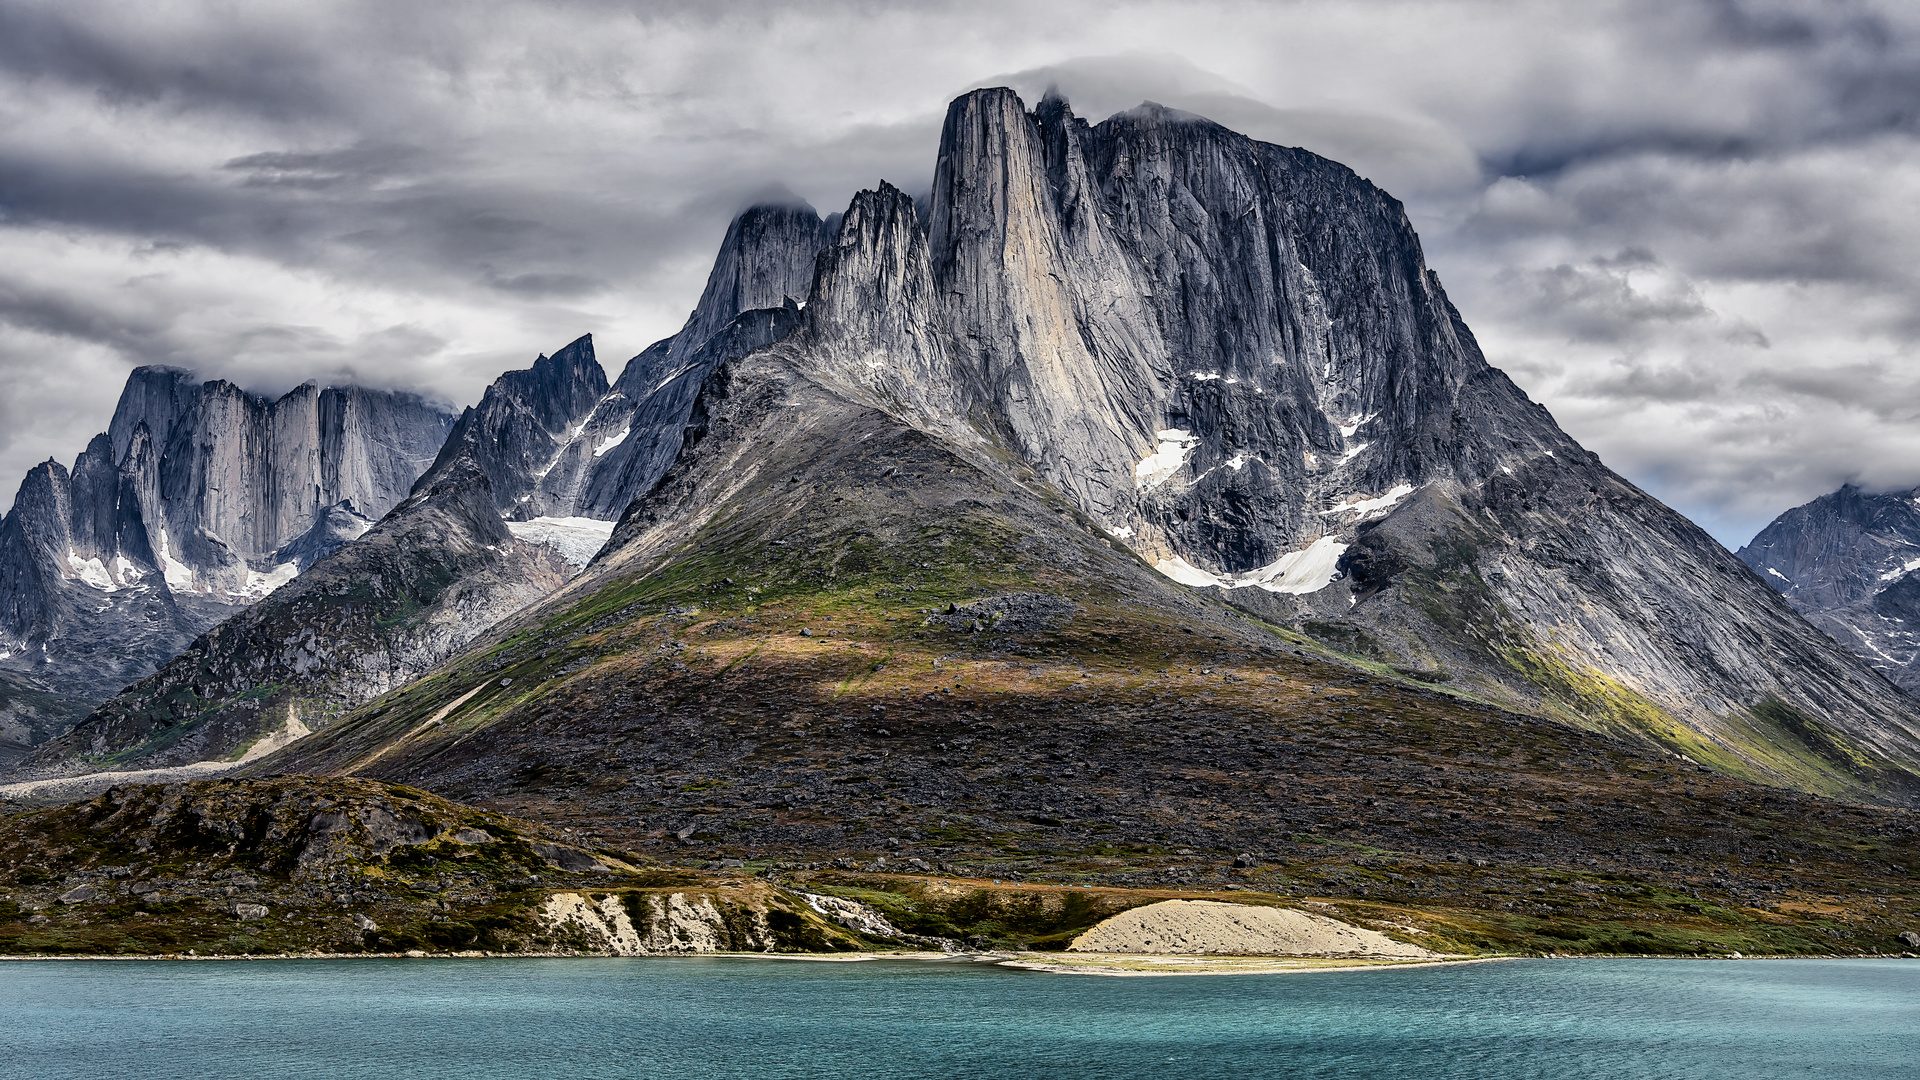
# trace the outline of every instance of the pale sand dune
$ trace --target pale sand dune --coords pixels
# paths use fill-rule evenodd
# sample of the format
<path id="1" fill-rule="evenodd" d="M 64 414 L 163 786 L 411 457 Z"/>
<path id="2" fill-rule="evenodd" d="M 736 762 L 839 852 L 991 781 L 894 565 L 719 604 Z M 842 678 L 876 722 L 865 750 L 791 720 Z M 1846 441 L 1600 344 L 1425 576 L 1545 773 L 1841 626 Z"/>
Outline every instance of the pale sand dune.
<path id="1" fill-rule="evenodd" d="M 1071 943 L 1068 952 L 1127 954 L 1275 956 L 1363 956 L 1402 959 L 1435 959 L 1439 955 L 1417 946 L 1396 941 L 1378 932 L 1297 910 L 1207 901 L 1169 900 L 1125 911 L 1094 926 Z"/>

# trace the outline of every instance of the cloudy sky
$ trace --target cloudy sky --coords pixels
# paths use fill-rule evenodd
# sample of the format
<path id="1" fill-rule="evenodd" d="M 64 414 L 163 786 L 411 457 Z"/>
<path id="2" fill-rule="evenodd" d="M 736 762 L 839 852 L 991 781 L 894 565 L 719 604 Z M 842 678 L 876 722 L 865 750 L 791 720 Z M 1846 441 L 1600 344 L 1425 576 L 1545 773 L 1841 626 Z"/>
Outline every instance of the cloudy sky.
<path id="1" fill-rule="evenodd" d="M 132 366 L 168 362 L 274 393 L 310 378 L 405 387 L 465 405 L 499 372 L 592 331 L 609 372 L 685 318 L 729 215 L 754 197 L 784 187 L 830 212 L 882 177 L 910 191 L 928 186 L 945 102 L 975 85 L 1012 85 L 1033 97 L 1054 82 L 1092 119 L 1151 98 L 1344 161 L 1406 201 L 1435 267 L 1491 357 L 1605 461 L 1737 547 L 1774 514 L 1851 479 L 1879 487 L 1920 484 L 1920 7 L 1894 2 L 1632 2 L 950 3 L 307 2 L 270 4 L 0 0 L 0 489 L 49 455 L 68 461 L 105 422 Z"/>

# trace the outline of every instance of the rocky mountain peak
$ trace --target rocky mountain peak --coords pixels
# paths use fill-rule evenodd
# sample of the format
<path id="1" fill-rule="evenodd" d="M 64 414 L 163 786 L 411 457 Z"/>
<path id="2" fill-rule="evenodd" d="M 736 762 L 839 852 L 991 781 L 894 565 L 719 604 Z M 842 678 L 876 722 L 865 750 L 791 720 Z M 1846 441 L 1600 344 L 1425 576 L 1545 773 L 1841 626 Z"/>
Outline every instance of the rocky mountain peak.
<path id="1" fill-rule="evenodd" d="M 820 254 L 803 330 L 781 349 L 814 377 L 857 398 L 924 426 L 958 434 L 975 398 L 967 372 L 956 368 L 930 265 L 927 241 L 913 199 L 884 180 L 876 188 L 857 192 L 839 223 L 833 239 Z"/>
<path id="2" fill-rule="evenodd" d="M 1272 146 L 1152 103 L 1089 126 L 1056 94 L 1030 112 L 1010 89 L 967 93 L 949 106 L 924 219 L 886 186 L 858 195 L 821 263 L 804 330 L 768 353 L 808 380 L 962 448 L 970 431 L 986 433 L 1167 576 L 1280 622 L 1333 634 L 1358 653 L 1468 687 L 1519 708 L 1654 740 L 1723 768 L 1849 790 L 1891 782 L 1920 760 L 1920 716 L 1913 704 L 1798 618 L 1710 538 L 1597 463 L 1485 358 L 1425 258 L 1402 205 L 1348 168 L 1301 150 Z M 1881 763 L 1865 770 L 1843 750 L 1792 733 L 1819 716 Z M 740 427 L 746 395 L 717 380 L 711 416 Z M 621 527 L 613 543 L 685 534 L 655 507 L 648 529 Z M 916 268 L 921 219 L 930 291 Z M 1791 764 L 1767 747 L 1787 739 Z M 755 378 L 782 380 L 763 362 Z"/>
<path id="3" fill-rule="evenodd" d="M 702 295 L 682 332 L 673 339 L 672 352 L 677 360 L 691 355 L 742 312 L 783 307 L 789 300 L 804 304 L 809 296 L 815 270 L 815 258 L 826 238 L 823 221 L 811 205 L 799 200 L 781 204 L 757 204 L 744 210 L 730 223 Z"/>
<path id="4" fill-rule="evenodd" d="M 1920 566 L 1920 489 L 1877 493 L 1866 492 L 1859 484 L 1847 483 L 1836 491 L 1782 513 L 1738 552 L 1738 556 L 1803 611 L 1825 611 L 1867 599 L 1891 581 Z"/>
<path id="5" fill-rule="evenodd" d="M 191 371 L 175 367 L 151 365 L 136 368 L 129 376 L 108 428 L 112 448 L 111 460 L 117 462 L 124 458 L 136 427 L 144 424 L 150 432 L 168 433 L 197 397 L 199 381 Z"/>
<path id="6" fill-rule="evenodd" d="M 575 340 L 549 357 L 543 354 L 526 370 L 503 374 L 495 384 L 500 395 L 523 411 L 547 433 L 562 433 L 579 417 L 589 411 L 608 390 L 609 385 L 604 371 L 596 359 L 591 333 Z"/>
<path id="7" fill-rule="evenodd" d="M 1909 691 L 1920 691 L 1920 575 L 1920 489 L 1872 492 L 1853 483 L 1780 514 L 1738 552 L 1738 557 L 1808 619 Z"/>
<path id="8" fill-rule="evenodd" d="M 680 331 L 633 356 L 611 388 L 604 388 L 590 405 L 578 400 L 566 436 L 515 466 L 522 474 L 509 476 L 490 466 L 501 508 L 516 519 L 583 517 L 611 521 L 664 471 L 676 451 L 698 386 L 720 357 L 736 356 L 779 339 L 798 325 L 798 304 L 807 299 L 828 225 L 803 201 L 751 205 L 730 222 L 699 302 Z"/>

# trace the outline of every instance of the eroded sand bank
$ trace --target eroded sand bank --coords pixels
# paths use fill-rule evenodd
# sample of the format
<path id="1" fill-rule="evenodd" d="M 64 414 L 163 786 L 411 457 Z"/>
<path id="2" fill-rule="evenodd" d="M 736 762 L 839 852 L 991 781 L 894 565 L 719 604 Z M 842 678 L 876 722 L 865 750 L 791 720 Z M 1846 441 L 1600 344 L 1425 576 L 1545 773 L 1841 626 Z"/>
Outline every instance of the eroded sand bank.
<path id="1" fill-rule="evenodd" d="M 1381 933 L 1324 916 L 1291 909 L 1200 900 L 1169 900 L 1125 911 L 1094 926 L 1068 946 L 1071 953 L 1143 955 L 1206 955 L 1433 960 L 1441 956 L 1419 946 L 1397 941 Z"/>

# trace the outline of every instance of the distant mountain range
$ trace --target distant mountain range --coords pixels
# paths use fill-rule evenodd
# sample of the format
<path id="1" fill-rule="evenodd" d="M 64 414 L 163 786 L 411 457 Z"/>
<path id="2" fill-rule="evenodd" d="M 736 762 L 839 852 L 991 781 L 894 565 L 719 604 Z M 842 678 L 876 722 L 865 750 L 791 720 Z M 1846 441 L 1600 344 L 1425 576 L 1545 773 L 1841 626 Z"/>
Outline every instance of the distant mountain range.
<path id="1" fill-rule="evenodd" d="M 1737 554 L 1812 622 L 1908 691 L 1920 691 L 1920 576 L 1920 489 L 1871 494 L 1852 484 L 1781 514 Z"/>
<path id="2" fill-rule="evenodd" d="M 189 371 L 145 366 L 131 374 L 107 431 L 95 437 L 68 470 L 51 459 L 29 472 L 0 528 L 0 680 L 48 693 L 38 709 L 11 705 L 0 711 L 0 732 L 19 743 L 44 739 L 63 712 L 84 711 L 178 653 L 192 639 L 360 534 L 400 501 L 445 440 L 453 417 L 413 394 L 305 384 L 272 401 L 223 381 L 199 382 Z"/>
<path id="3" fill-rule="evenodd" d="M 917 634 L 1053 633 L 1106 610 L 1129 634 L 1197 632 L 1327 651 L 1372 672 L 1651 746 L 1742 778 L 1853 797 L 1906 801 L 1920 788 L 1920 704 L 1799 615 L 1773 588 L 1686 520 L 1607 469 L 1487 361 L 1430 269 L 1401 204 L 1343 166 L 1150 103 L 1092 126 L 1051 95 L 1031 110 L 1009 90 L 980 90 L 954 101 L 945 121 L 930 194 L 917 200 L 883 182 L 825 221 L 805 206 L 754 206 L 730 226 L 701 301 L 680 333 L 644 351 L 609 385 L 586 338 L 501 379 L 457 420 L 409 494 L 318 494 L 285 511 L 268 484 L 247 516 L 178 516 L 165 535 L 195 577 L 237 599 L 273 580 L 276 557 L 343 498 L 380 523 L 209 633 L 32 756 L 30 769 L 76 771 L 102 763 L 163 765 L 232 755 L 262 736 L 318 728 L 273 759 L 277 768 L 393 772 L 423 784 L 533 764 L 564 742 L 580 685 L 658 660 L 652 637 L 611 629 L 680 608 L 749 613 L 775 595 L 797 609 L 842 603 L 853 589 L 940 599 Z M 57 538 L 29 549 L 68 589 L 127 564 L 161 576 L 168 556 Z M 47 516 L 24 491 L 5 536 Z"/>

